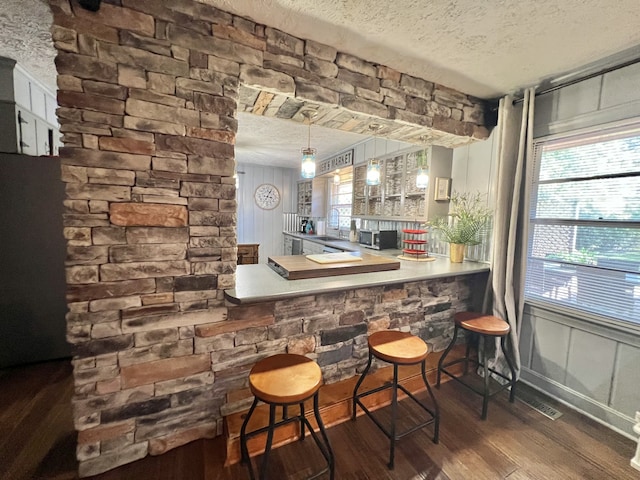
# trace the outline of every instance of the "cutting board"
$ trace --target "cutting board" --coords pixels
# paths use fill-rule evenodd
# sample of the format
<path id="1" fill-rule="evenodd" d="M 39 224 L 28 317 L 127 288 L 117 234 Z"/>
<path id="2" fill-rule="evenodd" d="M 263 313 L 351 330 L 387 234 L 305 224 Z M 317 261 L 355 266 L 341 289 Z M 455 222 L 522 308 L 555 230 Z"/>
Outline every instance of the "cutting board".
<path id="1" fill-rule="evenodd" d="M 268 264 L 272 269 L 285 278 L 292 280 L 332 276 L 393 270 L 400 268 L 400 263 L 397 259 L 382 257 L 378 255 L 363 253 L 359 253 L 358 256 L 361 260 L 357 261 L 350 261 L 334 263 L 318 263 L 302 255 L 268 257 Z"/>
<path id="2" fill-rule="evenodd" d="M 333 252 L 335 253 L 315 254 L 306 255 L 307 258 L 317 263 L 323 264 L 338 263 L 347 262 L 362 261 L 362 258 L 350 252 Z"/>

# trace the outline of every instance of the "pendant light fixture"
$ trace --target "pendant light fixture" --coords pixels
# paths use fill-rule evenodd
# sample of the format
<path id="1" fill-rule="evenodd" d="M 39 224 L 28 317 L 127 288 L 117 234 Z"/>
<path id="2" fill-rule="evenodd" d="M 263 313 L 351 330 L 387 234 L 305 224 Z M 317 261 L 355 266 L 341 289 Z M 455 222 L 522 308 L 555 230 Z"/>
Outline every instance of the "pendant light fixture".
<path id="1" fill-rule="evenodd" d="M 367 167 L 366 180 L 366 185 L 373 186 L 380 185 L 381 179 L 381 166 L 376 154 L 376 150 L 377 138 L 376 133 L 383 127 L 379 124 L 375 123 L 370 125 L 369 126 L 369 130 L 373 131 L 374 137 L 374 154 L 373 158 L 369 159 Z"/>
<path id="2" fill-rule="evenodd" d="M 420 189 L 427 188 L 429 183 L 429 172 L 426 148 L 417 152 L 416 153 L 416 163 L 418 168 L 417 172 L 416 181 L 416 187 Z M 427 137 L 423 135 L 419 138 L 423 141 L 423 144 Z"/>
<path id="3" fill-rule="evenodd" d="M 310 140 L 311 122 L 316 113 L 314 110 L 305 110 L 300 113 L 306 118 L 308 125 L 308 142 L 307 147 L 302 149 L 301 176 L 304 178 L 310 179 L 315 177 L 316 165 L 316 149 L 310 147 Z"/>
<path id="4" fill-rule="evenodd" d="M 336 170 L 333 177 L 333 184 L 335 185 L 339 185 L 340 183 L 340 178 L 339 169 L 336 169 Z"/>

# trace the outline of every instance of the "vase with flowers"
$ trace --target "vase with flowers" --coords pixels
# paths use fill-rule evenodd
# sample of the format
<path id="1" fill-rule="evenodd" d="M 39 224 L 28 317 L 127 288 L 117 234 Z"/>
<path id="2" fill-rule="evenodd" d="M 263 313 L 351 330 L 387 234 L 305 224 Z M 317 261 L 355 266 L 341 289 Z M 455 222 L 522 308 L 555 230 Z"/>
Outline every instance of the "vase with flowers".
<path id="1" fill-rule="evenodd" d="M 443 239 L 450 244 L 450 262 L 459 263 L 463 261 L 467 245 L 480 245 L 482 234 L 486 231 L 493 214 L 486 204 L 481 193 L 463 192 L 465 193 L 453 192 L 451 198 L 450 211 L 446 217 L 440 217 L 428 222 L 425 226 L 441 233 Z"/>

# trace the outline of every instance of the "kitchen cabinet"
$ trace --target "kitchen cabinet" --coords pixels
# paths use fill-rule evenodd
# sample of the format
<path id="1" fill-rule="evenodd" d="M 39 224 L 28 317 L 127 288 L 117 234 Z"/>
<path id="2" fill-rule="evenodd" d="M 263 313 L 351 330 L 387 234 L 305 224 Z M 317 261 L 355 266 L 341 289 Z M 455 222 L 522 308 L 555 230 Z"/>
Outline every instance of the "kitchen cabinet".
<path id="1" fill-rule="evenodd" d="M 304 255 L 315 254 L 319 254 L 323 253 L 324 246 L 322 244 L 313 242 L 306 239 L 304 239 L 302 245 L 302 254 Z"/>
<path id="2" fill-rule="evenodd" d="M 385 220 L 414 221 L 424 221 L 430 218 L 448 214 L 448 201 L 438 201 L 434 199 L 436 177 L 450 178 L 453 150 L 437 146 L 431 146 L 423 149 L 414 148 L 380 158 L 381 166 L 381 184 L 376 186 L 366 186 L 366 164 L 354 167 L 354 177 L 352 215 L 359 218 Z M 416 179 L 418 168 L 418 154 L 424 151 L 429 172 L 429 186 L 425 189 L 416 188 Z"/>
<path id="3" fill-rule="evenodd" d="M 259 244 L 238 244 L 237 249 L 237 265 L 254 264 L 259 264 Z"/>
<path id="4" fill-rule="evenodd" d="M 54 95 L 24 70 L 13 60 L 0 57 L 0 130 L 4 133 L 0 138 L 0 152 L 19 153 L 33 156 L 42 155 L 57 155 L 60 144 L 60 135 L 55 114 L 57 104 Z"/>
<path id="5" fill-rule="evenodd" d="M 312 194 L 312 179 L 307 181 L 302 181 L 298 182 L 298 192 L 297 211 L 298 215 L 303 216 L 311 216 Z"/>
<path id="6" fill-rule="evenodd" d="M 293 237 L 290 235 L 283 234 L 284 239 L 283 248 L 284 255 L 292 255 L 293 253 Z"/>
<path id="7" fill-rule="evenodd" d="M 326 217 L 327 178 L 317 177 L 311 180 L 306 180 L 298 182 L 298 193 L 297 212 L 299 216 L 314 217 Z"/>

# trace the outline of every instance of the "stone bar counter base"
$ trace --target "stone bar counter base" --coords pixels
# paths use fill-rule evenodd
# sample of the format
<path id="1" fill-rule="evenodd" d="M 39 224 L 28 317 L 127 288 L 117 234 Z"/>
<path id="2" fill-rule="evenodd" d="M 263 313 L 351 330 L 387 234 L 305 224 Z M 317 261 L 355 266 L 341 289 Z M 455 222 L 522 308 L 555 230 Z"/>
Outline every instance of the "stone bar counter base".
<path id="1" fill-rule="evenodd" d="M 156 1 L 122 0 L 102 2 L 99 12 L 89 12 L 71 0 L 49 0 L 53 16 L 52 37 L 57 51 L 58 115 L 64 146 L 60 151 L 61 176 L 65 186 L 64 234 L 67 241 L 67 339 L 74 347 L 74 423 L 78 433 L 77 455 L 80 477 L 94 475 L 151 454 L 156 455 L 199 438 L 221 434 L 222 415 L 242 403 L 247 371 L 254 359 L 290 348 L 317 356 L 329 381 L 353 374 L 360 361 L 365 330 L 387 325 L 418 330 L 436 340 L 453 308 L 464 308 L 464 281 L 455 281 L 446 288 L 409 286 L 369 296 L 366 291 L 297 299 L 268 306 L 238 307 L 225 303 L 224 290 L 234 288 L 237 256 L 237 210 L 234 171 L 234 150 L 238 111 L 301 121 L 300 109 L 317 107 L 319 125 L 365 133 L 372 119 L 384 122 L 392 139 L 417 142 L 422 133 L 450 148 L 489 137 L 484 124 L 484 102 L 446 87 L 337 51 L 333 47 L 298 38 L 194 0 Z M 429 326 L 422 324 L 427 311 Z"/>
<path id="2" fill-rule="evenodd" d="M 244 376 L 255 361 L 277 352 L 286 352 L 305 355 L 316 360 L 322 368 L 325 383 L 332 383 L 354 376 L 367 363 L 367 334 L 384 329 L 398 329 L 411 332 L 426 340 L 434 351 L 443 350 L 451 339 L 453 313 L 470 307 L 471 288 L 481 288 L 486 278 L 485 273 L 402 284 L 311 295 L 286 300 L 235 307 L 234 312 L 243 312 L 245 330 L 220 334 L 225 328 L 235 328 L 229 321 L 196 328 L 196 345 L 196 349 L 212 350 L 213 371 L 241 370 Z M 223 416 L 247 408 L 251 402 L 250 393 L 242 388 L 229 393 L 236 401 L 225 404 L 222 408 Z"/>

